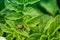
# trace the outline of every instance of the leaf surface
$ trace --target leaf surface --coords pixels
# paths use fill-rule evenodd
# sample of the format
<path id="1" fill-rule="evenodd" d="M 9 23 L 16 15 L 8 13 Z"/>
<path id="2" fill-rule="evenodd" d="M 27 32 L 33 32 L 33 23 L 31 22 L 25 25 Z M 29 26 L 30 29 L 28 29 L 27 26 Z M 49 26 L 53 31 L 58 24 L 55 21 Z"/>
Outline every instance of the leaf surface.
<path id="1" fill-rule="evenodd" d="M 58 9 L 57 2 L 57 0 L 41 0 L 40 3 L 40 4 L 44 9 L 45 7 L 45 11 L 46 9 L 51 15 L 55 15 Z"/>

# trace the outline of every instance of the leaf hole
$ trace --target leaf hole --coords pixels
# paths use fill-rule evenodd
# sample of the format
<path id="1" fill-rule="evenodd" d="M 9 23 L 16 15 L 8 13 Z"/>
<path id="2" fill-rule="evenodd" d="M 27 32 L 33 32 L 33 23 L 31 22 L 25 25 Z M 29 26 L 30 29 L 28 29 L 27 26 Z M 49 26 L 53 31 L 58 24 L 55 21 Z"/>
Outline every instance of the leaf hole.
<path id="1" fill-rule="evenodd" d="M 9 26 L 7 27 L 11 28 L 7 23 L 6 26 Z"/>
<path id="2" fill-rule="evenodd" d="M 39 26 L 39 24 L 35 25 L 38 26 Z"/>

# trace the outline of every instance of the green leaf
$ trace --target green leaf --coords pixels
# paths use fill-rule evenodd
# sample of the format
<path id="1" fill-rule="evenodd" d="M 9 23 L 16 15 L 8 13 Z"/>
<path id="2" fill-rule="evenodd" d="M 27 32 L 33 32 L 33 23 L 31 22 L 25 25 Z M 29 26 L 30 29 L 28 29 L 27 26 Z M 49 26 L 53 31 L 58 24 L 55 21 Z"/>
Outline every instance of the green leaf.
<path id="1" fill-rule="evenodd" d="M 19 34 L 15 34 L 15 36 L 16 40 L 21 40 L 21 34 L 19 37 Z"/>
<path id="2" fill-rule="evenodd" d="M 12 11 L 10 10 L 9 10 L 6 8 L 4 8 L 1 12 L 0 10 L 0 15 L 4 15 Z"/>
<path id="3" fill-rule="evenodd" d="M 6 23 L 12 28 L 16 27 L 15 26 L 14 21 L 8 20 L 6 20 Z"/>
<path id="4" fill-rule="evenodd" d="M 20 35 L 27 37 L 29 36 L 28 32 L 24 31 L 20 31 Z"/>
<path id="5" fill-rule="evenodd" d="M 42 35 L 40 38 L 40 40 L 48 40 L 48 37 L 46 35 Z"/>
<path id="6" fill-rule="evenodd" d="M 13 38 L 14 38 L 12 34 L 8 34 L 6 38 L 8 40 L 13 40 Z"/>
<path id="7" fill-rule="evenodd" d="M 29 19 L 33 18 L 29 15 L 24 15 L 23 18 L 24 23 L 26 23 L 28 20 Z"/>
<path id="8" fill-rule="evenodd" d="M 8 33 L 12 33 L 13 31 L 7 26 L 5 25 L 7 24 L 2 24 L 0 23 L 1 30 L 4 32 Z M 3 27 L 2 28 L 2 26 L 3 26 Z M 3 31 L 3 29 L 4 29 L 4 30 Z"/>
<path id="9" fill-rule="evenodd" d="M 33 28 L 33 29 L 31 29 L 32 31 L 35 32 L 35 31 L 38 32 L 38 31 L 36 31 L 34 28 L 36 28 L 37 27 L 38 28 L 40 33 L 45 33 L 47 29 L 49 28 L 51 23 L 52 23 L 53 20 L 53 17 L 45 14 L 45 15 L 40 15 L 27 21 L 27 24 L 29 27 Z M 33 28 L 33 27 L 35 27 Z M 33 30 L 34 29 L 34 30 Z"/>
<path id="10" fill-rule="evenodd" d="M 37 26 L 35 27 L 30 27 L 32 33 L 39 33 L 39 27 Z"/>
<path id="11" fill-rule="evenodd" d="M 37 2 L 41 0 L 11 0 L 13 3 L 22 4 L 20 5 L 25 4 L 32 4 Z"/>
<path id="12" fill-rule="evenodd" d="M 21 15 L 22 13 L 11 12 L 7 12 L 6 16 L 5 14 L 5 18 L 6 18 L 10 20 L 17 20 L 21 18 L 23 16 Z M 8 13 L 9 13 L 9 14 L 8 15 Z"/>
<path id="13" fill-rule="evenodd" d="M 42 12 L 37 9 L 35 9 L 31 7 L 27 7 L 23 12 L 24 16 L 24 22 L 28 24 L 30 26 L 31 25 L 32 26 L 36 26 L 36 24 L 38 24 L 40 20 L 40 17 L 44 14 Z M 28 16 L 25 16 L 26 15 Z M 28 19 L 29 19 L 29 20 L 28 21 Z M 33 23 L 33 21 L 34 21 L 34 22 Z M 38 21 L 38 22 L 37 23 L 37 21 Z"/>
<path id="14" fill-rule="evenodd" d="M 43 14 L 42 13 L 42 12 L 37 9 L 35 9 L 31 7 L 26 7 L 23 12 L 24 15 L 29 15 L 33 17 L 35 17 Z"/>
<path id="15" fill-rule="evenodd" d="M 47 27 L 51 24 L 49 23 L 48 25 L 48 21 L 49 22 L 51 22 L 52 16 L 47 15 L 43 15 L 41 18 L 41 21 L 39 23 L 38 28 L 39 26 L 39 31 L 41 34 L 46 30 L 48 30 L 45 28 L 49 28 Z M 46 25 L 47 25 L 48 26 L 46 26 Z"/>
<path id="16" fill-rule="evenodd" d="M 30 35 L 27 39 L 28 40 L 37 40 L 40 36 L 40 34 L 38 33 L 34 33 Z"/>
<path id="17" fill-rule="evenodd" d="M 23 6 L 21 5 L 15 4 L 17 3 L 12 3 L 11 1 L 7 0 L 5 0 L 5 5 L 7 9 L 11 10 L 15 10 L 16 12 L 20 12 L 23 8 Z"/>
<path id="18" fill-rule="evenodd" d="M 33 18 L 28 21 L 27 23 L 29 27 L 36 27 L 37 23 L 38 25 L 41 19 L 41 17 L 39 16 L 34 18 Z"/>
<path id="19" fill-rule="evenodd" d="M 1 29 L 0 30 L 0 35 L 1 37 L 3 33 Z"/>
<path id="20" fill-rule="evenodd" d="M 40 7 L 41 5 L 44 9 L 45 7 L 45 11 L 46 9 L 51 15 L 55 15 L 58 9 L 57 2 L 57 0 L 41 0 L 40 3 Z"/>
<path id="21" fill-rule="evenodd" d="M 53 38 L 50 40 L 60 40 L 59 38 Z"/>
<path id="22" fill-rule="evenodd" d="M 30 32 L 30 29 L 26 23 L 24 26 L 24 27 L 26 30 L 26 31 Z"/>
<path id="23" fill-rule="evenodd" d="M 59 10 L 57 0 L 0 0 L 0 11 L 1 9 L 0 14 L 0 36 L 6 37 L 7 40 L 60 40 L 60 8 Z M 18 28 L 18 25 L 23 25 L 23 28 Z"/>
<path id="24" fill-rule="evenodd" d="M 18 33 L 17 27 L 14 22 L 15 21 L 7 20 L 6 19 L 6 23 L 11 27 L 11 31 L 12 30 L 17 33 Z"/>
<path id="25" fill-rule="evenodd" d="M 60 28 L 56 28 L 54 32 L 53 31 L 52 36 L 51 34 L 49 39 L 59 39 L 60 37 L 60 33 L 58 33 L 58 29 L 60 29 Z"/>
<path id="26" fill-rule="evenodd" d="M 5 8 L 4 1 L 5 0 L 0 0 L 0 11 L 1 11 Z"/>
<path id="27" fill-rule="evenodd" d="M 49 28 L 48 29 L 48 33 L 51 34 L 57 29 L 55 28 L 59 28 L 60 20 L 60 15 L 57 15 L 54 20 L 51 24 Z"/>

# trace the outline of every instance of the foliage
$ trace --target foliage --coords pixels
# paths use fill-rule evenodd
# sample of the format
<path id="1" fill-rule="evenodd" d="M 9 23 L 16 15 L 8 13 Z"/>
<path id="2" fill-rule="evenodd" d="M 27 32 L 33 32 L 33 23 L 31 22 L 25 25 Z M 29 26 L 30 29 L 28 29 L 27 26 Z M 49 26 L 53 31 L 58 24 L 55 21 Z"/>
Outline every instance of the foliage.
<path id="1" fill-rule="evenodd" d="M 7 40 L 60 40 L 60 7 L 59 6 L 60 4 L 57 3 L 57 0 L 0 0 L 0 36 L 6 37 Z M 18 28 L 18 25 L 22 25 L 23 26 L 19 26 L 23 28 Z"/>

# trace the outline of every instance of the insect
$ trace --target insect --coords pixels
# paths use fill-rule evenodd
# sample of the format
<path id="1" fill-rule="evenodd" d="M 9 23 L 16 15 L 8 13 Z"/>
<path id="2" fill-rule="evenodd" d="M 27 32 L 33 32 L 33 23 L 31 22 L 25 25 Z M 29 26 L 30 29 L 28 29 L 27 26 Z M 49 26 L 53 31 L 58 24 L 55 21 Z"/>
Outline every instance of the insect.
<path id="1" fill-rule="evenodd" d="M 18 26 L 18 29 L 22 29 L 23 27 L 22 23 L 21 25 L 20 23 Z"/>

